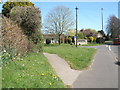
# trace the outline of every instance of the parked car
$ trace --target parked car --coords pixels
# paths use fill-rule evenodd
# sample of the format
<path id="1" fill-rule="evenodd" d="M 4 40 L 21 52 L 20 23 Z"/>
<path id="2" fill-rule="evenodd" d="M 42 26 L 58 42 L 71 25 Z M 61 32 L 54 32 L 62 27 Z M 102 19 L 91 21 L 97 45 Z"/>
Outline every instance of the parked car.
<path id="1" fill-rule="evenodd" d="M 116 45 L 120 45 L 120 38 L 117 38 L 113 39 L 113 44 Z"/>
<path id="2" fill-rule="evenodd" d="M 77 41 L 77 45 L 83 45 L 87 44 L 87 40 L 85 39 L 78 39 Z M 76 46 L 76 41 L 75 44 Z"/>

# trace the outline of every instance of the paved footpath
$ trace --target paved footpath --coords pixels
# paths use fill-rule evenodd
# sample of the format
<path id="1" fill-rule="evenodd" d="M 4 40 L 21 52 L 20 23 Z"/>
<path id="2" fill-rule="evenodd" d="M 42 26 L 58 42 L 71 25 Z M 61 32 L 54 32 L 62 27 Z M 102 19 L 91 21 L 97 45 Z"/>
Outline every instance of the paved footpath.
<path id="1" fill-rule="evenodd" d="M 115 52 L 114 54 L 111 48 L 111 46 L 103 45 L 102 46 L 98 46 L 98 50 L 96 55 L 95 58 L 95 59 L 91 68 L 91 70 L 87 70 L 82 72 L 77 79 L 73 84 L 72 87 L 75 88 L 118 88 L 118 65 L 115 64 L 116 60 L 116 57 Z"/>
<path id="2" fill-rule="evenodd" d="M 55 70 L 57 74 L 61 79 L 64 83 L 66 85 L 72 86 L 70 85 L 72 85 L 74 81 L 76 81 L 77 78 L 81 72 L 81 71 L 71 69 L 67 62 L 63 59 L 58 56 L 59 55 L 53 54 L 43 53 L 47 58 L 49 62 Z"/>

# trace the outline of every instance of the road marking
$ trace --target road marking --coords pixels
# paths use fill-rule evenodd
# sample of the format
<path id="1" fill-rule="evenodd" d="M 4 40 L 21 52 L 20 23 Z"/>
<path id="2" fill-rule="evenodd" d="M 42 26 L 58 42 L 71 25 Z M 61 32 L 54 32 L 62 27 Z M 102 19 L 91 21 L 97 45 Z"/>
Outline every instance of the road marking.
<path id="1" fill-rule="evenodd" d="M 110 44 L 108 47 L 111 52 L 111 49 Z"/>
<path id="2" fill-rule="evenodd" d="M 115 60 L 118 61 L 118 58 L 116 56 Z"/>

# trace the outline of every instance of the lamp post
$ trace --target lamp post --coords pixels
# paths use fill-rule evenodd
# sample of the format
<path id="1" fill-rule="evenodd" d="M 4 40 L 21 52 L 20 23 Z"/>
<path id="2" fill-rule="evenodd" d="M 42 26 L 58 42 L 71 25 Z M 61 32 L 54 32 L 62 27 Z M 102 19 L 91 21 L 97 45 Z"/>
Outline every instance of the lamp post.
<path id="1" fill-rule="evenodd" d="M 75 9 L 76 9 L 76 48 L 77 46 L 77 9 L 78 11 L 77 5 Z"/>
<path id="2" fill-rule="evenodd" d="M 118 13 L 119 11 L 118 16 L 118 38 L 120 38 L 120 0 L 118 3 Z"/>
<path id="3" fill-rule="evenodd" d="M 101 13 L 102 25 L 102 31 L 103 29 L 103 8 L 101 8 Z"/>

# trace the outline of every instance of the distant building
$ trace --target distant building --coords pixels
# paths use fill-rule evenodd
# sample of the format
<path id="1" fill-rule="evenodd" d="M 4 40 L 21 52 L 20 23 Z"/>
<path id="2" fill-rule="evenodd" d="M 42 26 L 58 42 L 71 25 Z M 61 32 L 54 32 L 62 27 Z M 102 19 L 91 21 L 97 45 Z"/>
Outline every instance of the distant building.
<path id="1" fill-rule="evenodd" d="M 76 32 L 76 29 L 70 29 L 69 28 L 68 33 L 67 35 L 70 36 L 75 36 Z"/>
<path id="2" fill-rule="evenodd" d="M 46 39 L 50 39 L 51 41 L 51 43 L 59 43 L 59 39 L 58 35 L 52 34 L 45 34 L 43 35 L 44 39 L 44 43 L 46 43 Z M 61 40 L 63 43 L 65 39 L 65 35 L 61 35 Z"/>
<path id="3" fill-rule="evenodd" d="M 79 31 L 82 33 L 84 33 L 85 37 L 87 37 L 92 36 L 97 37 L 97 32 L 95 32 L 89 29 L 84 29 L 86 30 L 83 29 Z"/>
<path id="4" fill-rule="evenodd" d="M 97 32 L 97 38 L 101 38 L 105 37 L 105 34 L 103 30 L 101 30 Z"/>
<path id="5" fill-rule="evenodd" d="M 99 31 L 97 34 L 97 38 L 102 38 L 103 36 Z"/>

